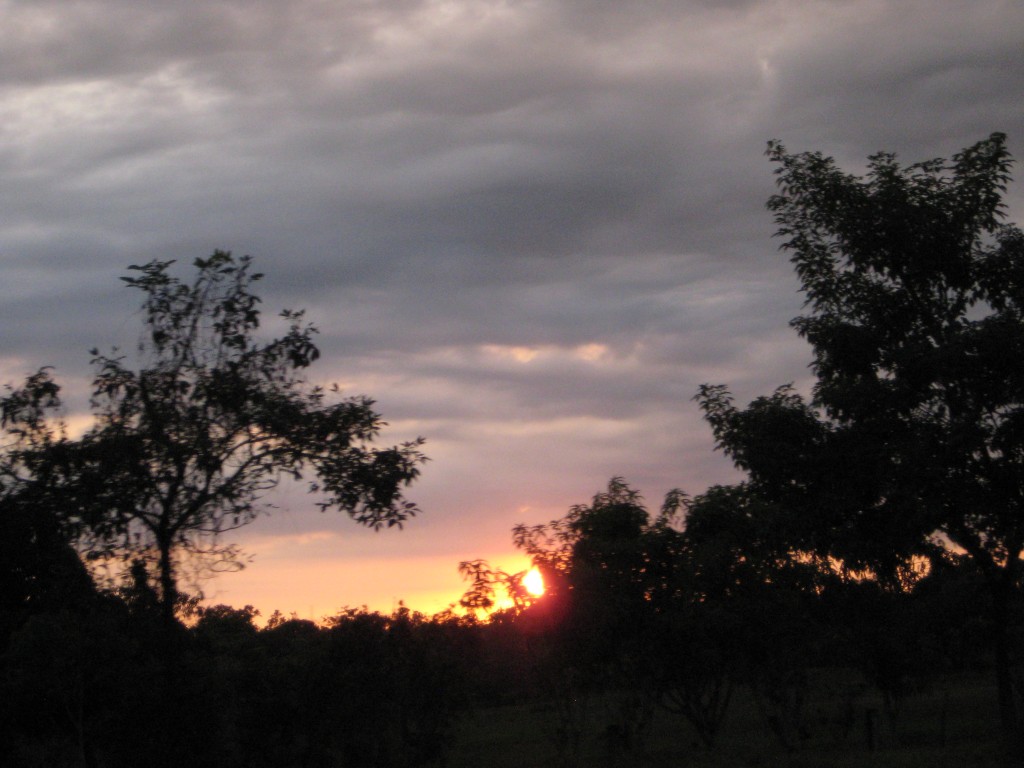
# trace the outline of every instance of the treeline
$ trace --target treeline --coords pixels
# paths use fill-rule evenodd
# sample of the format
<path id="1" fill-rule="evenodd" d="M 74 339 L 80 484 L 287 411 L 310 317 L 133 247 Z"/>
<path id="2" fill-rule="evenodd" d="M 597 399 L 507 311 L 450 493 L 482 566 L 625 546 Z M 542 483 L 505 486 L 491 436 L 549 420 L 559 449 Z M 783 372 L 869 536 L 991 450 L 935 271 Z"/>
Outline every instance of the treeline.
<path id="1" fill-rule="evenodd" d="M 899 743 L 900 711 L 908 697 L 943 686 L 952 675 L 992 670 L 991 605 L 984 583 L 965 558 L 938 547 L 897 580 L 887 583 L 841 568 L 835 561 L 792 549 L 778 533 L 775 522 L 737 489 L 716 488 L 693 500 L 671 493 L 659 513 L 650 515 L 637 491 L 615 478 L 606 490 L 551 524 L 516 528 L 515 539 L 541 568 L 550 590 L 533 601 L 500 573 L 486 584 L 511 586 L 521 607 L 498 614 L 485 631 L 490 643 L 516 637 L 533 688 L 519 689 L 522 696 L 544 695 L 554 704 L 558 753 L 565 764 L 575 764 L 596 729 L 607 737 L 608 747 L 641 762 L 656 709 L 676 716 L 682 743 L 694 736 L 705 748 L 714 748 L 737 689 L 752 699 L 781 752 L 796 751 L 823 729 L 852 748 L 869 749 L 880 743 Z M 834 708 L 824 716 L 820 705 L 822 672 L 843 690 L 828 693 Z M 1012 618 L 1015 644 L 1024 639 L 1020 601 Z M 474 605 L 485 590 L 479 581 L 463 602 Z M 938 720 L 930 737 L 936 744 L 946 737 Z"/>
<path id="2" fill-rule="evenodd" d="M 321 624 L 276 616 L 258 630 L 252 608 L 178 606 L 182 621 L 169 636 L 154 592 L 145 583 L 113 594 L 77 595 L 69 605 L 33 614 L 5 638 L 1 696 L 5 766 L 406 766 L 431 764 L 447 751 L 455 719 L 470 703 L 470 669 L 480 643 L 471 626 L 454 617 L 429 619 L 402 609 L 390 617 L 361 610 L 345 611 Z"/>
<path id="3" fill-rule="evenodd" d="M 221 537 L 265 511 L 260 498 L 283 480 L 309 482 L 323 509 L 338 509 L 368 527 L 400 526 L 420 511 L 402 495 L 424 462 L 419 438 L 384 450 L 371 445 L 383 425 L 370 400 L 309 386 L 301 373 L 320 355 L 302 312 L 284 311 L 287 334 L 268 343 L 254 340 L 259 318 L 250 261 L 221 252 L 195 262 L 196 278 L 188 284 L 171 275 L 169 262 L 150 262 L 123 279 L 144 294 L 145 333 L 137 369 L 122 356 L 94 353 L 93 425 L 75 438 L 60 420 L 60 388 L 46 368 L 0 398 L 0 695 L 5 765 L 157 765 L 442 766 L 474 732 L 467 719 L 522 706 L 545 712 L 538 733 L 552 748 L 532 763 L 635 765 L 650 760 L 651 722 L 669 715 L 707 751 L 719 748 L 724 724 L 740 698 L 750 703 L 781 754 L 797 753 L 826 728 L 836 744 L 900 743 L 901 710 L 913 695 L 971 670 L 989 675 L 1006 760 L 1024 758 L 1024 599 L 1024 232 L 1001 221 L 1012 158 L 997 133 L 952 157 L 902 167 L 890 153 L 874 155 L 865 178 L 849 175 L 821 153 L 789 154 L 778 142 L 768 145 L 780 191 L 768 201 L 808 301 L 793 326 L 812 345 L 815 382 L 808 396 L 787 385 L 740 408 L 724 384 L 703 385 L 695 396 L 717 444 L 745 476 L 737 485 L 712 487 L 694 498 L 673 490 L 654 514 L 621 478 L 559 520 L 514 528 L 513 539 L 544 575 L 546 594 L 531 598 L 520 574 L 505 574 L 478 560 L 461 564 L 471 586 L 455 611 L 433 617 L 348 610 L 320 625 L 275 616 L 258 630 L 251 608 L 201 608 L 177 584 L 184 565 L 232 566 L 238 552 Z M 954 717 L 944 702 L 929 737 L 941 744 Z M 105 568 L 122 577 L 101 591 L 92 578 Z M 829 711 L 811 710 L 824 687 L 831 694 Z M 492 610 L 504 590 L 514 607 Z"/>
<path id="4" fill-rule="evenodd" d="M 737 696 L 752 698 L 781 755 L 823 735 L 859 751 L 900 743 L 901 713 L 908 699 L 937 691 L 958 674 L 988 674 L 992 667 L 990 601 L 984 584 L 967 560 L 941 549 L 898 582 L 883 584 L 787 549 L 742 501 L 719 489 L 693 500 L 672 496 L 663 510 L 650 515 L 638 493 L 616 478 L 590 502 L 547 525 L 517 528 L 514 537 L 542 570 L 548 590 L 532 598 L 517 579 L 473 562 L 474 579 L 462 602 L 466 609 L 428 617 L 400 607 L 392 616 L 353 608 L 318 623 L 274 614 L 260 628 L 253 608 L 201 607 L 194 598 L 179 597 L 174 628 L 168 633 L 157 593 L 139 566 L 131 584 L 112 592 L 97 591 L 70 550 L 33 564 L 22 557 L 22 601 L 5 607 L 0 703 L 6 766 L 426 766 L 447 764 L 479 720 L 516 706 L 544 711 L 534 739 L 551 765 L 587 765 L 597 753 L 614 765 L 647 765 L 655 715 L 675 723 L 678 756 L 694 741 L 713 751 Z M 489 612 L 476 610 L 508 590 L 513 607 Z M 830 692 L 827 713 L 821 707 L 823 673 L 843 690 Z M 946 714 L 929 724 L 931 740 L 944 740 Z M 1017 604 L 1011 624 L 1018 644 L 1024 619 Z"/>

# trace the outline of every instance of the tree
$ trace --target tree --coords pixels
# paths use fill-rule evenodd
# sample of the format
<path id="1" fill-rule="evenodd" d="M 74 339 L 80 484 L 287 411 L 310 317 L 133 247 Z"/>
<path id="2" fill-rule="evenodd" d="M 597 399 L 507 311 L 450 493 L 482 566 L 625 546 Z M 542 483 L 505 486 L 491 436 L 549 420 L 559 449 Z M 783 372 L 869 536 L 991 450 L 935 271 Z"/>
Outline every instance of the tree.
<path id="1" fill-rule="evenodd" d="M 688 720 L 704 743 L 711 747 L 729 706 L 737 669 L 737 615 L 731 597 L 723 594 L 737 580 L 734 573 L 724 574 L 711 536 L 676 528 L 683 509 L 694 514 L 693 502 L 677 489 L 669 492 L 657 513 L 648 511 L 640 494 L 617 476 L 587 504 L 574 505 L 565 517 L 545 525 L 515 527 L 514 540 L 545 573 L 546 593 L 527 613 L 546 610 L 549 600 L 558 600 L 553 621 L 545 623 L 553 694 L 565 702 L 560 708 L 564 730 L 582 725 L 567 717 L 587 689 L 614 703 L 615 718 L 606 732 L 610 749 L 638 750 L 654 703 Z M 730 551 L 724 557 L 737 564 Z"/>
<path id="2" fill-rule="evenodd" d="M 1002 221 L 1011 160 L 1003 134 L 995 134 L 952 157 L 903 166 L 888 152 L 871 156 L 866 178 L 847 174 L 820 153 L 789 154 L 779 142 L 770 142 L 767 154 L 775 164 L 779 191 L 768 201 L 806 296 L 807 313 L 791 324 L 813 346 L 816 380 L 810 404 L 785 387 L 741 412 L 723 387 L 704 387 L 698 397 L 720 445 L 746 471 L 759 491 L 790 500 L 803 518 L 795 527 L 826 548 L 853 553 L 878 573 L 894 578 L 914 554 L 942 541 L 965 551 L 986 579 L 989 589 L 1001 717 L 1006 734 L 1020 733 L 1011 672 L 1008 619 L 1012 603 L 1020 599 L 1024 537 L 1024 233 Z M 774 437 L 767 424 L 780 428 L 781 446 L 774 452 L 765 449 Z M 887 562 L 879 556 L 887 547 L 892 554 Z"/>
<path id="3" fill-rule="evenodd" d="M 61 439 L 50 427 L 45 418 L 46 413 L 58 404 L 58 389 L 47 370 L 43 369 L 29 378 L 20 390 L 8 389 L 8 394 L 0 400 L 0 555 L 0 653 L 5 647 L 11 633 L 31 615 L 64 609 L 81 608 L 96 596 L 95 585 L 69 541 L 68 531 L 62 524 L 50 480 L 63 463 L 60 454 Z M 30 482 L 31 478 L 46 478 L 45 482 Z"/>
<path id="4" fill-rule="evenodd" d="M 330 398 L 324 388 L 307 384 L 301 373 L 320 356 L 314 341 L 317 330 L 299 310 L 280 313 L 289 328 L 282 337 L 263 343 L 254 338 L 260 323 L 259 299 L 250 289 L 263 276 L 252 271 L 251 259 L 220 251 L 194 262 L 196 274 L 190 283 L 170 274 L 170 260 L 129 267 L 132 274 L 121 279 L 144 294 L 143 315 L 145 328 L 135 369 L 123 355 L 92 352 L 96 372 L 91 400 L 94 423 L 79 439 L 69 439 L 55 427 L 45 427 L 41 414 L 59 404 L 58 391 L 49 378 L 39 374 L 5 400 L 5 419 L 34 427 L 41 434 L 24 450 L 21 462 L 32 485 L 58 489 L 63 522 L 90 558 L 114 556 L 155 563 L 161 612 L 168 623 L 174 623 L 178 571 L 187 557 L 199 557 L 215 564 L 235 563 L 236 549 L 222 542 L 221 535 L 248 523 L 269 507 L 262 498 L 285 478 L 298 481 L 311 471 L 310 491 L 320 495 L 320 509 L 338 508 L 369 527 L 398 526 L 420 510 L 401 493 L 419 474 L 422 438 L 383 450 L 370 446 L 384 424 L 367 397 Z"/>
<path id="5" fill-rule="evenodd" d="M 786 750 L 796 750 L 808 734 L 805 703 L 810 686 L 809 670 L 821 661 L 822 633 L 816 607 L 828 581 L 818 559 L 794 546 L 780 505 L 763 499 L 746 484 L 730 486 L 714 486 L 686 503 L 685 560 L 688 632 L 704 635 L 703 643 L 691 641 L 690 656 L 700 659 L 704 665 L 693 669 L 693 658 L 677 662 L 684 672 L 676 683 L 682 695 L 674 697 L 691 706 L 690 720 L 713 736 L 724 715 L 733 682 L 745 681 L 768 727 Z"/>

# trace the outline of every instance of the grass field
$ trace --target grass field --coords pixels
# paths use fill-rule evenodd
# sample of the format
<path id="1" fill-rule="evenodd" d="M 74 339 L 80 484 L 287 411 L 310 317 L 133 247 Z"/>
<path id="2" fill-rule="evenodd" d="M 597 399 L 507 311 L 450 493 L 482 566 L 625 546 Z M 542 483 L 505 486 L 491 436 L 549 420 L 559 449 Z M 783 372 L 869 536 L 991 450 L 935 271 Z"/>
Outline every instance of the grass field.
<path id="1" fill-rule="evenodd" d="M 806 737 L 796 751 L 787 751 L 778 743 L 747 690 L 737 690 L 715 747 L 701 746 L 695 732 L 684 719 L 656 708 L 641 741 L 627 752 L 609 741 L 607 703 L 594 697 L 584 705 L 577 749 L 559 751 L 552 709 L 539 704 L 483 708 L 461 723 L 448 763 L 449 768 L 546 768 L 550 766 L 630 766 L 716 768 L 755 766 L 770 768 L 851 768 L 870 765 L 882 768 L 958 768 L 1020 765 L 1005 758 L 1000 742 L 995 690 L 988 676 L 963 676 L 937 682 L 933 687 L 905 698 L 894 726 L 882 715 L 882 698 L 853 684 L 822 673 L 816 680 L 805 708 Z"/>

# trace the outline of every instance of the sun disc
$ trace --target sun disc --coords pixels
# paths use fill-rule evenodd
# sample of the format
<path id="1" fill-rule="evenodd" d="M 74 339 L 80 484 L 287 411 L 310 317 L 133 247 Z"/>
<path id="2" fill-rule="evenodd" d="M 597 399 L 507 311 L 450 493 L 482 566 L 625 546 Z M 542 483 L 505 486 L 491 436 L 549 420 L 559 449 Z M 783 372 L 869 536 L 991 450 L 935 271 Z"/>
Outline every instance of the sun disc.
<path id="1" fill-rule="evenodd" d="M 542 576 L 537 568 L 532 568 L 523 579 L 523 584 L 529 594 L 536 597 L 541 596 L 544 592 L 544 584 Z"/>

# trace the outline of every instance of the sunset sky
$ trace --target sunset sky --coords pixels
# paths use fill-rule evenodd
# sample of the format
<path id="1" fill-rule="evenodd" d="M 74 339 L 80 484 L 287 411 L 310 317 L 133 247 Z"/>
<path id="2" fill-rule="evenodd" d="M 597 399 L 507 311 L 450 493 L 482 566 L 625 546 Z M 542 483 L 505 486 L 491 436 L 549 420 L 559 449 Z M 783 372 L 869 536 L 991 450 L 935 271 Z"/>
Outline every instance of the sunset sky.
<path id="1" fill-rule="evenodd" d="M 340 514 L 320 514 L 302 493 L 282 493 L 278 510 L 231 537 L 253 557 L 247 568 L 202 585 L 211 601 L 319 618 L 349 604 L 388 611 L 400 600 L 427 613 L 444 608 L 462 592 L 458 561 L 483 557 L 510 571 L 526 566 L 509 539 L 513 524 L 548 522 L 621 475 L 655 507 L 673 486 L 693 494 L 735 477 L 691 400 L 700 382 L 727 382 L 742 402 L 792 380 L 807 386 L 809 351 L 788 327 L 802 300 L 763 203 L 775 189 L 764 143 L 777 137 L 792 151 L 822 150 L 855 172 L 875 150 L 893 150 L 908 162 L 949 155 L 997 130 L 1008 134 L 1011 152 L 1024 160 L 1024 4 L 1017 0 L 447 0 L 91 0 L 0 0 L 0 382 L 17 382 L 40 365 L 53 365 L 69 396 L 69 419 L 80 422 L 90 383 L 89 348 L 134 348 L 140 333 L 138 297 L 117 280 L 129 264 L 158 259 L 192 260 L 220 248 L 252 255 L 266 277 L 259 287 L 266 315 L 301 306 L 321 329 L 322 358 L 309 373 L 317 383 L 339 382 L 347 394 L 369 394 L 389 423 L 383 444 L 424 436 L 431 461 L 409 494 L 425 511 L 402 531 L 366 532 Z M 1024 224 L 1024 185 L 1017 183 L 1008 198 L 1010 219 Z"/>

